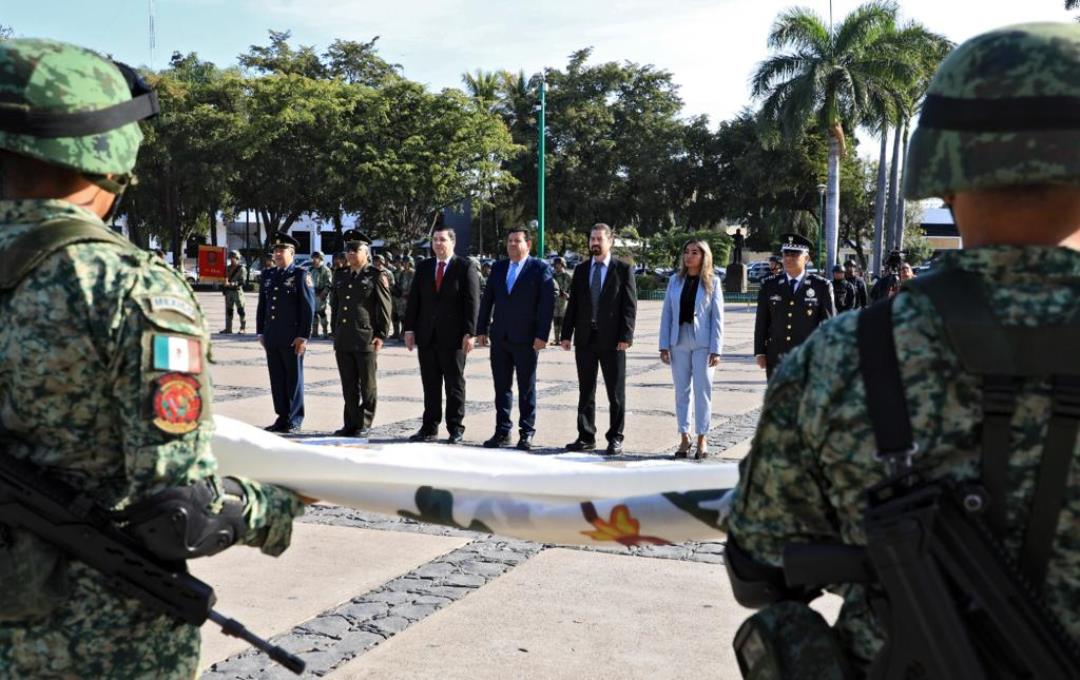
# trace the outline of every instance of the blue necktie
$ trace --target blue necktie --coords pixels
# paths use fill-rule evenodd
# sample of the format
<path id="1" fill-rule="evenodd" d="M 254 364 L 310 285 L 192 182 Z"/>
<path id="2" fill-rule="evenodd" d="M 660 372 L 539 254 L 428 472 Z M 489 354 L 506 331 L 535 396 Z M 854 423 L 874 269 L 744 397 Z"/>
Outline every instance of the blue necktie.
<path id="1" fill-rule="evenodd" d="M 514 262 L 510 262 L 506 281 L 508 294 L 510 291 L 511 293 L 518 274 L 519 264 Z"/>

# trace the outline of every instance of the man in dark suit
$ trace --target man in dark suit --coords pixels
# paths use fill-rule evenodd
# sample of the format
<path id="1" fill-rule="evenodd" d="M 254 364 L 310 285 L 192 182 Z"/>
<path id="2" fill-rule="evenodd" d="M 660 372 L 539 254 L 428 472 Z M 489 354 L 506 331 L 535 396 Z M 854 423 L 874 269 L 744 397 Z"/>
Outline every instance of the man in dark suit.
<path id="1" fill-rule="evenodd" d="M 765 280 L 759 289 L 754 341 L 755 358 L 759 367 L 765 369 L 769 378 L 787 354 L 804 341 L 819 324 L 835 315 L 832 287 L 829 280 L 806 271 L 806 265 L 809 260 L 810 241 L 799 234 L 783 234 L 782 239 L 783 273 Z"/>
<path id="2" fill-rule="evenodd" d="M 444 383 L 446 392 L 446 422 L 449 435 L 448 444 L 459 444 L 463 438 L 466 394 L 464 372 L 466 356 L 473 348 L 480 297 L 479 272 L 471 260 L 453 255 L 456 237 L 453 229 L 439 226 L 432 234 L 431 242 L 434 256 L 421 263 L 414 276 L 409 290 L 403 323 L 405 347 L 410 351 L 417 347 L 424 394 L 423 422 L 419 431 L 409 437 L 410 441 L 435 441 L 442 416 L 442 396 Z"/>
<path id="3" fill-rule="evenodd" d="M 623 431 L 625 419 L 625 393 L 626 351 L 632 344 L 636 318 L 637 296 L 633 268 L 612 256 L 613 232 L 608 224 L 598 223 L 592 228 L 589 241 L 591 258 L 575 267 L 570 288 L 570 295 L 561 333 L 561 343 L 564 350 L 570 350 L 573 338 L 579 385 L 577 439 L 564 447 L 570 452 L 595 449 L 595 394 L 598 369 L 603 373 L 610 409 L 610 425 L 606 435 L 608 443 L 606 455 L 617 455 L 623 452 Z"/>
<path id="4" fill-rule="evenodd" d="M 482 346 L 491 343 L 491 364 L 495 389 L 496 431 L 483 445 L 489 449 L 508 445 L 511 425 L 512 380 L 516 371 L 519 391 L 519 450 L 531 450 L 535 427 L 536 395 L 536 371 L 539 351 L 546 347 L 553 319 L 554 299 L 553 273 L 549 265 L 541 259 L 530 257 L 531 235 L 526 228 L 514 228 L 508 233 L 506 246 L 509 259 L 495 262 L 482 297 L 477 324 L 477 342 Z"/>
<path id="5" fill-rule="evenodd" d="M 293 263 L 298 242 L 287 233 L 276 233 L 271 240 L 273 267 L 264 269 L 261 275 L 256 323 L 258 339 L 266 353 L 276 420 L 266 430 L 274 432 L 294 432 L 300 429 L 304 416 L 303 381 L 303 357 L 311 331 L 315 308 L 315 297 L 311 275 Z"/>

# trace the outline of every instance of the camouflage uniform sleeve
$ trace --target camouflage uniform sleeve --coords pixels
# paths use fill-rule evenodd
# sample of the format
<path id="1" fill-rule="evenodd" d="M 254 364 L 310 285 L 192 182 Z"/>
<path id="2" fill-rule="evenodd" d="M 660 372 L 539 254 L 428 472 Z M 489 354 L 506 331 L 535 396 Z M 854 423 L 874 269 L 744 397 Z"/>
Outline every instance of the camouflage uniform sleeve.
<path id="1" fill-rule="evenodd" d="M 828 494 L 830 486 L 821 461 L 822 448 L 832 426 L 831 410 L 843 408 L 842 398 L 847 371 L 832 363 L 832 345 L 840 345 L 827 331 L 836 331 L 841 322 L 856 315 L 846 315 L 816 332 L 781 364 L 769 385 L 762 413 L 750 452 L 740 464 L 740 475 L 726 529 L 739 545 L 760 561 L 781 567 L 783 549 L 786 544 L 812 542 L 833 543 L 842 541 L 840 527 Z"/>
<path id="2" fill-rule="evenodd" d="M 200 308 L 187 284 L 166 265 L 142 256 L 137 268 L 119 266 L 116 273 L 133 272 L 119 310 L 102 309 L 110 296 L 87 296 L 92 318 L 114 319 L 117 331 L 110 356 L 111 396 L 118 419 L 116 437 L 123 454 L 127 488 L 121 505 L 171 486 L 187 484 L 199 478 L 211 478 L 220 490 L 221 483 L 210 447 L 213 424 L 211 416 L 211 383 L 209 373 L 209 334 Z M 303 513 L 303 503 L 288 489 L 240 479 L 249 503 L 244 512 L 248 530 L 241 541 L 274 556 L 281 553 L 290 542 L 292 518 Z M 111 258 L 99 252 L 95 257 L 107 265 Z"/>

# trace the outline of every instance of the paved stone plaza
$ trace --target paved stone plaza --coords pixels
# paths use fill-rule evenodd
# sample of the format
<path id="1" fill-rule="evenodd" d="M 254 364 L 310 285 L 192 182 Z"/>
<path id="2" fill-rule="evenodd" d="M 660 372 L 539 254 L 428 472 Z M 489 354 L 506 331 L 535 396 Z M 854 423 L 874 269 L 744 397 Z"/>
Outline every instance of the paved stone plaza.
<path id="1" fill-rule="evenodd" d="M 193 572 L 216 587 L 221 611 L 306 659 L 309 675 L 336 678 L 739 678 L 730 643 L 736 628 L 747 613 L 732 600 L 718 542 L 655 547 L 591 549 L 550 546 L 435 526 L 328 505 L 316 505 L 295 528 L 293 547 L 277 560 L 243 548 L 192 563 Z M 627 359 L 626 457 L 671 457 L 678 441 L 670 374 L 657 355 L 660 302 L 641 302 L 634 345 Z M 710 448 L 716 457 L 695 466 L 745 456 L 760 409 L 766 379 L 752 358 L 753 307 L 727 305 L 724 357 L 716 375 Z M 248 294 L 249 335 L 215 335 L 213 347 L 214 409 L 218 412 L 263 427 L 274 420 L 264 355 L 253 334 L 256 296 Z M 379 402 L 371 440 L 392 442 L 418 430 L 423 401 L 417 359 L 393 341 L 379 355 Z M 541 353 L 538 380 L 537 455 L 555 453 L 575 437 L 577 387 L 573 354 L 554 347 Z M 341 426 L 342 404 L 331 340 L 311 341 L 305 363 L 305 434 L 326 435 Z M 208 625 L 204 630 L 203 678 L 282 678 L 295 676 Z M 495 429 L 487 348 L 479 348 L 467 359 L 466 443 L 478 445 Z M 198 294 L 213 332 L 225 326 L 221 294 Z M 607 425 L 606 398 L 599 386 L 597 424 L 601 434 Z M 833 614 L 835 601 L 822 607 Z"/>

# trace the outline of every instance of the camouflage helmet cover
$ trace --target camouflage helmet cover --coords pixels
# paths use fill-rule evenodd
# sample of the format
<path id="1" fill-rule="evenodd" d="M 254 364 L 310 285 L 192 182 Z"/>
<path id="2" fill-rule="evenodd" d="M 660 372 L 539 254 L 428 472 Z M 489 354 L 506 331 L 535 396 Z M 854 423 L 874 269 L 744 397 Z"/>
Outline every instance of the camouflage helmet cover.
<path id="1" fill-rule="evenodd" d="M 0 41 L 0 112 L 54 115 L 95 112 L 132 100 L 131 88 L 120 70 L 113 62 L 90 50 L 58 41 L 20 38 Z M 112 129 L 79 136 L 43 136 L 0 129 L 0 148 L 86 173 L 126 175 L 134 168 L 138 147 L 143 137 L 137 122 L 128 122 Z"/>
<path id="2" fill-rule="evenodd" d="M 1080 61 L 1080 25 L 1072 23 L 1030 23 L 1002 28 L 972 38 L 948 54 L 931 82 L 918 125 L 912 137 L 905 170 L 905 195 L 912 200 L 986 188 L 1040 184 L 1080 184 Z"/>

